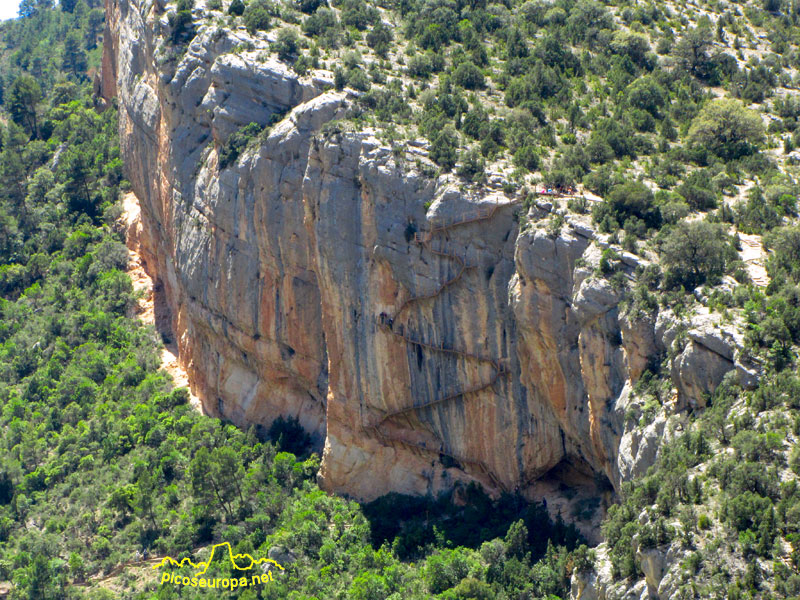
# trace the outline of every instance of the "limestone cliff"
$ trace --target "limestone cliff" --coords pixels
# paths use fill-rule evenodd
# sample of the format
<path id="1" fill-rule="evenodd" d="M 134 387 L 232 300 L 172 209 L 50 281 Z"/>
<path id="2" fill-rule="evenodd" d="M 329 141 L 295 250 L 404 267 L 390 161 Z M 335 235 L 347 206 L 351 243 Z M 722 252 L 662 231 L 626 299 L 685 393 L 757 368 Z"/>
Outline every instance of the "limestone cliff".
<path id="1" fill-rule="evenodd" d="M 169 331 L 205 409 L 240 424 L 268 425 L 277 415 L 296 415 L 324 448 L 320 479 L 325 488 L 367 499 L 391 491 L 431 494 L 472 479 L 495 491 L 519 489 L 535 497 L 537 481 L 553 478 L 591 485 L 608 480 L 612 487 L 644 470 L 657 456 L 658 442 L 687 405 L 700 403 L 726 373 L 737 367 L 744 381 L 755 376 L 739 361 L 736 338 L 706 314 L 685 317 L 624 309 L 624 289 L 594 274 L 607 240 L 593 231 L 587 217 L 570 216 L 560 231 L 549 225 L 553 205 L 523 202 L 522 189 L 508 194 L 500 184 L 464 191 L 451 179 L 426 176 L 424 142 L 397 151 L 380 141 L 375 131 L 354 128 L 344 119 L 354 104 L 352 92 L 333 92 L 324 72 L 301 78 L 276 59 L 263 56 L 267 39 L 220 28 L 196 9 L 195 37 L 182 53 L 169 43 L 168 7 L 159 0 L 109 0 L 102 90 L 118 98 L 122 149 L 126 170 L 142 208 L 141 255 L 169 309 Z M 639 428 L 634 384 L 653 359 L 668 356 L 676 394 L 645 429 Z M 252 121 L 267 127 L 231 165 L 220 165 L 220 153 L 231 134 Z M 617 267 L 626 279 L 634 279 L 643 260 L 623 253 Z"/>

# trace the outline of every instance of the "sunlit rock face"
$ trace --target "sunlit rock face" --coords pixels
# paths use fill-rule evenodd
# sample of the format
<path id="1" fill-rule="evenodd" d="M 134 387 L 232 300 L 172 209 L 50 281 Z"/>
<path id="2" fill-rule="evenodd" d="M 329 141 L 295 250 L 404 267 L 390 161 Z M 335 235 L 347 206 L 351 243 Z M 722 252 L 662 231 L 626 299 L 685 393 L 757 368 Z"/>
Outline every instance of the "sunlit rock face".
<path id="1" fill-rule="evenodd" d="M 324 450 L 319 482 L 327 489 L 369 500 L 387 492 L 437 493 L 461 482 L 477 481 L 493 493 L 518 491 L 535 495 L 535 482 L 555 475 L 571 484 L 618 483 L 643 471 L 655 459 L 667 416 L 697 402 L 733 368 L 752 377 L 737 361 L 737 338 L 700 323 L 670 364 L 676 393 L 655 424 L 642 433 L 625 416 L 635 404 L 634 384 L 655 357 L 664 357 L 673 343 L 685 343 L 672 315 L 632 313 L 621 305 L 626 293 L 595 274 L 603 244 L 585 218 L 568 219 L 559 232 L 547 227 L 549 206 L 523 203 L 522 192 L 505 193 L 500 185 L 464 191 L 448 177 L 430 178 L 419 166 L 428 163 L 423 140 L 394 151 L 374 133 L 341 121 L 356 101 L 348 92 L 333 92 L 323 72 L 302 79 L 276 58 L 261 59 L 269 43 L 238 30 L 223 30 L 198 15 L 194 38 L 181 53 L 169 43 L 168 6 L 144 0 L 108 0 L 102 92 L 119 103 L 121 144 L 127 175 L 141 204 L 140 253 L 168 310 L 164 334 L 175 338 L 192 386 L 207 411 L 243 426 L 268 427 L 278 415 L 296 416 Z M 252 122 L 265 129 L 224 165 L 220 157 L 231 136 Z M 637 257 L 627 257 L 621 267 L 634 279 Z"/>

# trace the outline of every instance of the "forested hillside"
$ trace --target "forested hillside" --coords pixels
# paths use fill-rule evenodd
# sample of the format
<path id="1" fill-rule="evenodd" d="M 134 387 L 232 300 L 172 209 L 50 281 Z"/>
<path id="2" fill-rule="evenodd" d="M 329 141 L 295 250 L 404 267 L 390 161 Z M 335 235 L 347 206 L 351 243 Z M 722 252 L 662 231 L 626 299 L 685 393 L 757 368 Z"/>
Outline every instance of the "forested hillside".
<path id="1" fill-rule="evenodd" d="M 493 503 L 476 488 L 462 491 L 467 505 L 456 509 L 447 497 L 435 502 L 390 497 L 367 507 L 322 493 L 313 482 L 320 460 L 307 449 L 307 438 L 293 421 L 280 421 L 269 433 L 273 443 L 191 410 L 185 389 L 173 390 L 168 375 L 158 371 L 160 337 L 131 316 L 136 297 L 125 269 L 128 255 L 119 226 L 119 191 L 126 189 L 118 150 L 115 112 L 92 93 L 92 75 L 99 62 L 100 8 L 81 1 L 54 7 L 45 2 L 23 2 L 23 18 L 2 25 L 2 151 L 0 155 L 0 506 L 0 596 L 14 599 L 203 597 L 207 590 L 158 586 L 158 576 L 141 557 L 205 557 L 212 543 L 230 541 L 236 552 L 264 556 L 274 547 L 288 564 L 275 583 L 250 590 L 215 592 L 217 598 L 423 598 L 446 591 L 449 597 L 493 597 L 498 593 L 565 596 L 576 559 L 586 561 L 586 547 L 574 554 L 579 536 L 562 522 L 552 524 L 542 509 L 509 497 Z M 219 566 L 218 577 L 231 573 L 230 564 Z"/>
<path id="2" fill-rule="evenodd" d="M 328 70 L 332 87 L 359 92 L 354 114 L 327 127 L 326 133 L 368 127 L 399 152 L 407 141 L 425 138 L 438 175 L 449 174 L 461 187 L 482 186 L 502 173 L 509 187 L 535 191 L 580 187 L 591 200 L 577 198 L 553 210 L 546 227 L 556 237 L 569 213 L 586 215 L 609 242 L 593 275 L 624 291 L 629 312 L 644 315 L 661 306 L 680 316 L 705 310 L 741 327 L 747 355 L 758 368 L 759 382 L 746 390 L 730 376 L 701 405 L 691 406 L 647 475 L 624 485 L 602 528 L 606 543 L 590 551 L 573 527 L 549 519 L 544 507 L 507 494 L 494 502 L 473 486 L 435 500 L 388 496 L 366 505 L 323 493 L 314 482 L 320 461 L 296 421 L 280 419 L 266 435 L 197 414 L 159 366 L 160 336 L 132 316 L 137 298 L 128 276 L 118 194 L 128 189 L 119 155 L 116 108 L 95 95 L 105 17 L 99 0 L 23 0 L 19 18 L 0 27 L 0 598 L 42 600 L 69 598 L 201 598 L 210 591 L 161 584 L 146 557 L 206 557 L 212 544 L 229 541 L 237 553 L 279 556 L 286 568 L 272 585 L 213 593 L 220 598 L 497 599 L 568 598 L 571 584 L 603 575 L 619 596 L 666 563 L 674 598 L 788 598 L 800 596 L 800 381 L 796 375 L 800 324 L 800 228 L 797 224 L 800 60 L 800 8 L 794 0 L 666 2 L 459 1 L 249 0 L 165 3 L 172 46 L 165 62 L 182 56 L 200 18 L 221 28 L 243 27 L 269 36 L 269 52 L 299 74 Z M 645 429 L 672 401 L 665 356 L 658 356 L 640 378 L 629 420 Z M 223 168 L 233 162 L 262 129 L 254 124 L 235 133 L 220 154 Z M 649 261 L 632 284 L 619 268 L 625 252 Z M 770 252 L 761 271 L 745 260 L 744 238 Z M 669 353 L 681 352 L 687 336 L 679 335 Z M 230 565 L 219 564 L 219 577 L 232 573 Z"/>

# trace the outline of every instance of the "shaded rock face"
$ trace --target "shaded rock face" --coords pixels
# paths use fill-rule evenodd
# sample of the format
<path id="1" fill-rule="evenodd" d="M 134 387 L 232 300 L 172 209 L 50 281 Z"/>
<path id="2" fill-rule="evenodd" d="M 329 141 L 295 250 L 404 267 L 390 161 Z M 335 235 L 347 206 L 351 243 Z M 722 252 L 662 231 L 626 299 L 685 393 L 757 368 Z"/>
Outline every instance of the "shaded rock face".
<path id="1" fill-rule="evenodd" d="M 563 452 L 566 459 L 574 463 L 585 463 L 594 473 L 603 473 L 615 485 L 621 480 L 617 453 L 625 424 L 625 414 L 632 386 L 638 379 L 648 361 L 657 351 L 653 339 L 653 327 L 645 316 L 634 323 L 620 316 L 621 293 L 606 280 L 593 277 L 591 269 L 577 264 L 590 265 L 599 258 L 599 250 L 586 235 L 586 229 L 577 223 L 556 237 L 541 229 L 529 231 L 520 236 L 517 245 L 517 272 L 512 288 L 514 310 L 520 334 L 519 350 L 523 383 L 533 396 L 533 405 L 548 405 L 564 436 Z M 626 455 L 623 462 L 636 459 Z"/>
<path id="2" fill-rule="evenodd" d="M 119 101 L 121 145 L 127 173 L 142 208 L 141 255 L 168 307 L 168 336 L 174 336 L 192 387 L 207 411 L 241 424 L 267 427 L 279 415 L 296 415 L 324 449 L 320 481 L 325 488 L 368 500 L 386 492 L 437 493 L 460 482 L 477 481 L 493 492 L 520 490 L 549 473 L 592 484 L 600 473 L 614 485 L 644 470 L 655 459 L 664 421 L 635 436 L 625 421 L 635 383 L 652 359 L 676 341 L 675 324 L 663 315 L 626 316 L 619 306 L 624 293 L 592 274 L 602 251 L 589 224 L 572 220 L 557 236 L 545 231 L 546 208 L 522 209 L 521 198 L 491 188 L 464 193 L 446 179 L 423 176 L 405 152 L 395 153 L 368 131 L 353 131 L 331 122 L 346 116 L 353 101 L 345 92 L 327 91 L 324 79 L 300 78 L 277 61 L 258 59 L 267 43 L 197 20 L 194 38 L 182 54 L 166 42 L 169 26 L 163 5 L 143 0 L 109 0 L 102 91 Z M 722 373 L 737 367 L 733 340 L 708 329 L 702 345 L 721 355 L 712 338 L 729 349 L 730 359 L 720 366 L 685 350 L 671 366 L 680 397 L 696 397 L 719 383 Z M 221 169 L 218 155 L 232 134 L 252 121 L 268 127 L 229 165 Z M 695 374 L 694 364 L 709 364 L 707 377 Z M 256 49 L 234 53 L 246 41 Z M 625 267 L 633 277 L 634 256 Z"/>

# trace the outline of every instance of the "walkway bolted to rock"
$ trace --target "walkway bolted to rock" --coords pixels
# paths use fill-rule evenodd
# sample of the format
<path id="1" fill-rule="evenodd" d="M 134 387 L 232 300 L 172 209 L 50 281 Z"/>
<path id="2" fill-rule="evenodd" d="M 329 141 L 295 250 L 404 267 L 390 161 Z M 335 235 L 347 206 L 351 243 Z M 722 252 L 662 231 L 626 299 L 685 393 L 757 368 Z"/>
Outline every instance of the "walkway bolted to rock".
<path id="1" fill-rule="evenodd" d="M 377 423 L 362 427 L 366 430 L 373 432 L 382 439 L 397 442 L 410 447 L 428 452 L 436 452 L 436 448 L 429 448 L 423 443 L 416 443 L 394 436 L 384 434 L 381 430 L 382 426 L 392 419 L 434 406 L 441 405 L 466 395 L 478 393 L 493 386 L 503 376 L 509 372 L 505 364 L 498 358 L 485 356 L 464 350 L 429 343 L 412 337 L 407 331 L 407 325 L 396 322 L 405 310 L 413 304 L 435 298 L 460 280 L 465 271 L 475 266 L 468 266 L 463 258 L 457 254 L 437 249 L 431 244 L 435 235 L 459 226 L 491 219 L 498 209 L 519 204 L 520 199 L 504 203 L 498 203 L 490 208 L 483 207 L 459 220 L 444 224 L 433 225 L 429 230 L 415 233 L 414 241 L 434 255 L 457 262 L 458 270 L 455 275 L 441 284 L 434 292 L 411 297 L 405 300 L 391 316 L 384 313 L 378 316 L 378 325 L 385 331 L 402 339 L 407 343 L 435 352 L 450 354 L 490 365 L 495 372 L 491 378 L 466 388 L 420 404 L 406 407 L 384 414 Z M 455 454 L 445 450 L 443 444 L 437 453 L 460 463 L 470 464 L 489 477 L 493 484 L 504 491 L 509 491 L 506 486 L 495 477 L 487 464 L 479 460 Z"/>

